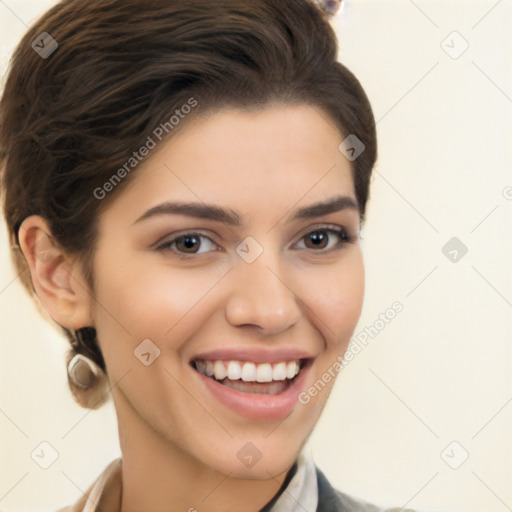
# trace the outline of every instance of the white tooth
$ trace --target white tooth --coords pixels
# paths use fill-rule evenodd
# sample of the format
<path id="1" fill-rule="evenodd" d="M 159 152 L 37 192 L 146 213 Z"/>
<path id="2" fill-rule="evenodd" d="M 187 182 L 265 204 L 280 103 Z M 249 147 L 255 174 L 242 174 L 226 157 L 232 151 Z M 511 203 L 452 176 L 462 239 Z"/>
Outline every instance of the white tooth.
<path id="1" fill-rule="evenodd" d="M 273 372 L 272 370 L 273 380 L 276 381 L 281 381 L 286 379 L 286 374 L 287 366 L 285 362 L 280 362 L 273 366 Z"/>
<path id="2" fill-rule="evenodd" d="M 227 377 L 231 380 L 239 380 L 241 377 L 241 372 L 242 370 L 239 362 L 237 361 L 229 361 L 227 371 Z"/>
<path id="3" fill-rule="evenodd" d="M 196 368 L 200 373 L 205 374 L 206 372 L 206 365 L 204 361 L 196 360 L 195 363 Z"/>
<path id="4" fill-rule="evenodd" d="M 272 380 L 272 366 L 268 363 L 258 364 L 256 371 L 257 375 L 256 378 L 257 382 L 271 382 Z"/>
<path id="5" fill-rule="evenodd" d="M 257 375 L 256 369 L 256 365 L 251 362 L 247 362 L 243 364 L 241 375 L 241 379 L 246 382 L 252 382 L 256 381 Z"/>
<path id="6" fill-rule="evenodd" d="M 299 370 L 299 366 L 296 361 L 292 361 L 287 364 L 286 371 L 286 376 L 289 380 L 293 378 L 298 374 Z"/>
<path id="7" fill-rule="evenodd" d="M 227 375 L 227 372 L 223 362 L 221 361 L 215 361 L 214 366 L 214 376 L 216 380 L 220 380 L 224 379 Z"/>
<path id="8" fill-rule="evenodd" d="M 208 360 L 207 362 L 206 360 L 206 374 L 207 376 L 211 376 L 214 375 L 214 365 L 212 361 Z"/>

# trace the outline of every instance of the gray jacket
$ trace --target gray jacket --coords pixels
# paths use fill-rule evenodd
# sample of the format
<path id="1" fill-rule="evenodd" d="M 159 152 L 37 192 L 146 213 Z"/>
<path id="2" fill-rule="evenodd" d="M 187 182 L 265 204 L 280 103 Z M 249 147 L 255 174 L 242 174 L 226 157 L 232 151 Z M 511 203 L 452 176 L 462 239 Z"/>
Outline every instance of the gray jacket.
<path id="1" fill-rule="evenodd" d="M 415 512 L 410 509 L 395 508 L 386 510 L 355 499 L 333 488 L 328 481 L 322 472 L 317 467 L 318 498 L 319 497 L 317 512 L 404 512 Z"/>

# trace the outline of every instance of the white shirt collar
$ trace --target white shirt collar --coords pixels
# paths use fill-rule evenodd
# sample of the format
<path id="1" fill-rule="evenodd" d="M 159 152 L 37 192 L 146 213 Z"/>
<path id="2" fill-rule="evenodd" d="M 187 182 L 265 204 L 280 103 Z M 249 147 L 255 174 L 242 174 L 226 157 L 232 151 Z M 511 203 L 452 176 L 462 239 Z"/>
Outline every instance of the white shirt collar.
<path id="1" fill-rule="evenodd" d="M 295 474 L 272 508 L 272 512 L 315 512 L 318 504 L 318 490 L 316 468 L 309 449 L 304 448 L 299 455 L 297 462 L 298 466 Z"/>

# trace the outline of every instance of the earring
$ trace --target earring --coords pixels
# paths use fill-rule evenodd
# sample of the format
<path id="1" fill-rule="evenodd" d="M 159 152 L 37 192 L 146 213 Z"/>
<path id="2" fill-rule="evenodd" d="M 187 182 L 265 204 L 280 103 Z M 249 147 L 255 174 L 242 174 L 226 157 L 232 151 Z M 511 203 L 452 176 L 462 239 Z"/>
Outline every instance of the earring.
<path id="1" fill-rule="evenodd" d="M 68 364 L 67 371 L 70 380 L 77 386 L 82 389 L 88 389 L 99 379 L 102 373 L 102 369 L 93 361 L 89 358 L 81 354 L 75 354 Z"/>
<path id="2" fill-rule="evenodd" d="M 313 0 L 313 3 L 317 5 L 322 12 L 329 18 L 331 18 L 336 15 L 342 6 L 343 0 Z"/>

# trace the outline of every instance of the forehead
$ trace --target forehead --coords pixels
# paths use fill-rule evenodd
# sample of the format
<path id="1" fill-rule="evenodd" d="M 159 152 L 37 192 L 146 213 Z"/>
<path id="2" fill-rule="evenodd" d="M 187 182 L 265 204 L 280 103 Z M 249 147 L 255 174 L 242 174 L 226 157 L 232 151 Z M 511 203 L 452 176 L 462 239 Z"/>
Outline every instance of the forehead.
<path id="1" fill-rule="evenodd" d="M 306 204 L 309 199 L 321 200 L 331 198 L 334 194 L 354 196 L 351 164 L 337 148 L 344 138 L 329 117 L 320 110 L 307 105 L 288 106 L 280 105 L 257 111 L 245 111 L 225 109 L 192 120 L 171 138 L 161 142 L 139 167 L 132 177 L 131 182 L 115 202 L 118 208 L 129 208 L 139 210 L 152 207 L 157 203 L 173 199 L 211 202 L 229 206 L 238 211 L 259 210 L 258 214 L 273 211 L 280 207 L 290 207 L 303 199 Z"/>

